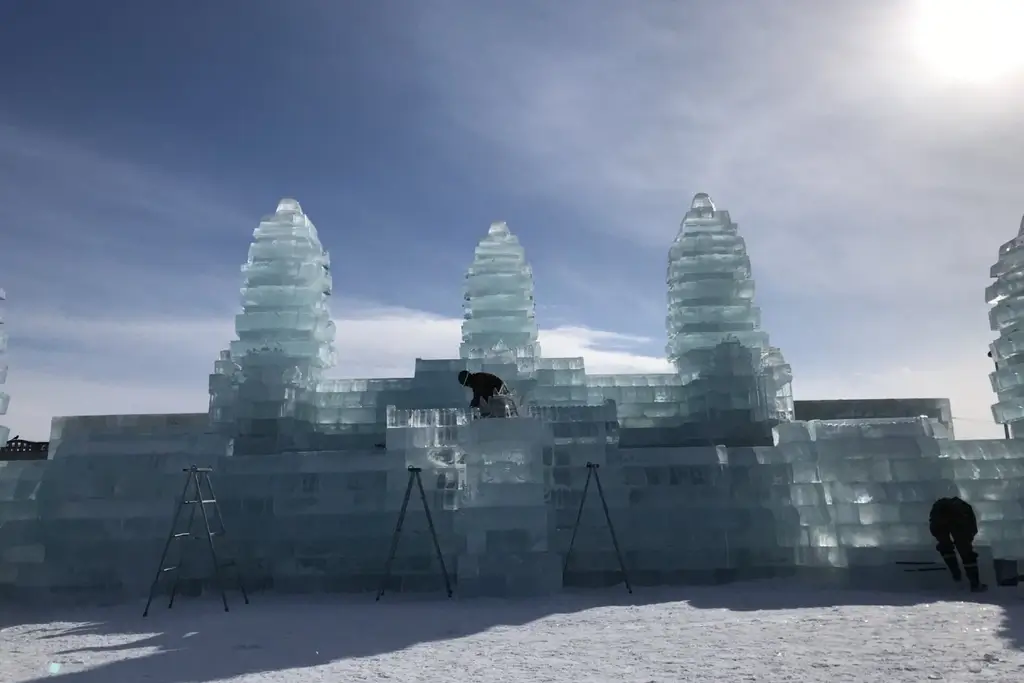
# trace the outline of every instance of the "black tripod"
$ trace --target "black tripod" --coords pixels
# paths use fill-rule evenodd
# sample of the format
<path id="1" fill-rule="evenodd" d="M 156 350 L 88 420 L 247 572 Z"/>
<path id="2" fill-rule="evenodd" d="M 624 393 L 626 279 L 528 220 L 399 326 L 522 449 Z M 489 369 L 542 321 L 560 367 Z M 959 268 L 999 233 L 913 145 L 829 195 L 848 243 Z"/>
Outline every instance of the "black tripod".
<path id="1" fill-rule="evenodd" d="M 631 586 L 614 529 L 598 472 L 599 465 L 587 462 L 588 474 L 582 494 L 578 512 L 563 565 L 563 576 L 567 569 L 582 516 L 588 492 L 591 479 L 595 481 L 607 524 L 611 539 L 618 562 L 625 586 L 630 594 L 633 592 Z"/>
<path id="2" fill-rule="evenodd" d="M 439 543 L 429 506 L 420 475 L 421 468 L 408 466 L 409 477 L 395 530 L 393 535 L 380 586 L 376 599 L 378 602 L 383 595 L 390 577 L 393 563 L 414 484 L 418 489 L 436 554 L 444 581 L 447 597 L 451 597 L 453 593 L 451 584 Z"/>

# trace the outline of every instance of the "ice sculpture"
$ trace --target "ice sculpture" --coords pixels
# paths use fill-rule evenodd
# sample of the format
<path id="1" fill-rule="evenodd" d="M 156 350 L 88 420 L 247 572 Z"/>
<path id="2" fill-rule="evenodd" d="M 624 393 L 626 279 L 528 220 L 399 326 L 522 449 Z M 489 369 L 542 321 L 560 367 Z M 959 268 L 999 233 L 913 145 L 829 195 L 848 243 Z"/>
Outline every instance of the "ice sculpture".
<path id="1" fill-rule="evenodd" d="M 4 320 L 2 314 L 0 310 L 0 387 L 6 383 L 8 367 L 5 361 L 5 357 L 7 344 L 7 335 L 4 329 Z M 0 415 L 5 415 L 7 411 L 9 402 L 9 395 L 0 390 Z M 7 442 L 9 435 L 9 428 L 0 424 L 0 446 L 2 446 Z M 6 301 L 6 294 L 4 290 L 0 288 L 0 304 Z"/>
<path id="2" fill-rule="evenodd" d="M 322 248 L 315 226 L 304 214 L 298 201 L 283 198 L 278 205 L 275 214 L 264 218 L 255 230 L 247 261 L 241 268 L 246 278 L 241 292 L 242 312 L 236 316 L 235 327 L 238 338 L 216 364 L 210 383 L 212 418 L 220 424 L 234 422 L 238 435 L 254 437 L 270 449 L 286 448 L 290 433 L 310 431 L 317 421 L 316 393 L 325 371 L 335 363 L 333 343 L 335 328 L 330 316 L 328 301 L 332 288 L 329 253 Z M 226 414 L 220 409 L 232 406 L 232 414 Z"/>
<path id="3" fill-rule="evenodd" d="M 531 266 L 527 263 L 524 250 L 517 237 L 510 233 L 504 221 L 491 224 L 487 235 L 476 247 L 473 261 L 465 275 L 464 315 L 460 356 L 465 359 L 504 358 L 536 358 L 541 355 L 535 313 L 533 274 Z"/>
<path id="4" fill-rule="evenodd" d="M 50 461 L 0 465 L 0 591 L 108 588 L 144 595 L 181 487 L 180 468 L 196 462 L 213 466 L 232 544 L 245 549 L 247 573 L 279 590 L 375 590 L 413 467 L 418 467 L 441 550 L 462 594 L 521 595 L 620 582 L 622 570 L 605 521 L 613 518 L 628 570 L 638 583 L 717 582 L 814 569 L 805 575 L 890 585 L 949 579 L 941 574 L 894 571 L 893 560 L 936 561 L 926 517 L 933 498 L 957 492 L 975 506 L 980 522 L 979 551 L 1003 558 L 1024 554 L 1024 514 L 1019 503 L 1024 477 L 1024 440 L 953 442 L 938 423 L 949 420 L 948 401 L 921 400 L 893 405 L 804 406 L 808 414 L 832 418 L 800 423 L 786 421 L 792 410 L 789 367 L 761 329 L 745 245 L 727 214 L 703 194 L 697 195 L 669 254 L 667 354 L 677 370 L 659 374 L 588 375 L 583 358 L 539 358 L 531 273 L 521 246 L 502 222 L 492 225 L 466 276 L 466 314 L 460 358 L 417 359 L 413 378 L 320 380 L 333 358 L 329 258 L 296 201 L 286 200 L 258 226 L 244 271 L 243 311 L 235 321 L 239 339 L 214 363 L 208 413 L 219 434 L 210 435 L 207 415 L 67 417 L 54 419 Z M 990 297 L 1002 336 L 993 347 L 1000 366 L 993 383 L 1017 402 L 1017 319 L 1017 241 L 1006 247 Z M 395 588 L 436 591 L 442 582 L 426 515 L 418 498 L 409 505 L 393 569 Z M 495 371 L 522 397 L 519 419 L 475 420 L 453 375 L 462 369 Z M 598 465 L 603 488 L 587 487 L 588 463 Z M 234 439 L 234 455 L 273 454 L 262 458 L 227 457 L 226 436 Z"/>
<path id="5" fill-rule="evenodd" d="M 991 407 L 995 421 L 1009 426 L 1011 437 L 1018 438 L 1024 437 L 1024 216 L 1020 228 L 1017 236 L 1000 247 L 998 261 L 991 267 L 990 276 L 996 280 L 986 290 L 986 299 L 991 308 L 989 316 L 991 330 L 998 332 L 998 339 L 989 347 L 996 367 L 990 376 L 992 386 L 999 401 Z"/>
<path id="6" fill-rule="evenodd" d="M 768 334 L 762 330 L 760 309 L 753 303 L 755 288 L 745 242 L 727 211 L 718 209 L 706 193 L 698 193 L 694 197 L 669 254 L 668 273 L 667 355 L 676 367 L 684 383 L 690 386 L 691 401 L 690 412 L 694 417 L 725 411 L 749 411 L 755 421 L 792 420 L 791 370 L 778 349 L 770 346 Z"/>

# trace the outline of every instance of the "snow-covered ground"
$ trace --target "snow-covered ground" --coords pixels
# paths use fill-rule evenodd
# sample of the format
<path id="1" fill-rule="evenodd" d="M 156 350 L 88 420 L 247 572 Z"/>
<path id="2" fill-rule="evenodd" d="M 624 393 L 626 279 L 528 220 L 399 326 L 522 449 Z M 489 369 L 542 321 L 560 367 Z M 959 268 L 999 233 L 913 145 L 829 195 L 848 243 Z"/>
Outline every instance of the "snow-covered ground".
<path id="1" fill-rule="evenodd" d="M 177 683 L 214 681 L 437 682 L 497 683 L 557 681 L 567 683 L 715 682 L 879 683 L 929 681 L 1024 682 L 1024 606 L 1014 589 L 997 589 L 983 602 L 966 602 L 967 594 L 951 594 L 948 601 L 936 601 L 936 595 L 905 595 L 799 588 L 782 581 L 670 590 L 638 588 L 632 597 L 621 588 L 570 594 L 550 600 L 499 601 L 385 596 L 379 604 L 370 597 L 290 598 L 257 594 L 247 607 L 234 595 L 230 614 L 212 600 L 181 599 L 172 611 L 158 603 L 144 620 L 139 605 L 42 612 L 0 612 L 0 682 L 9 683 L 48 680 L 63 683 Z"/>

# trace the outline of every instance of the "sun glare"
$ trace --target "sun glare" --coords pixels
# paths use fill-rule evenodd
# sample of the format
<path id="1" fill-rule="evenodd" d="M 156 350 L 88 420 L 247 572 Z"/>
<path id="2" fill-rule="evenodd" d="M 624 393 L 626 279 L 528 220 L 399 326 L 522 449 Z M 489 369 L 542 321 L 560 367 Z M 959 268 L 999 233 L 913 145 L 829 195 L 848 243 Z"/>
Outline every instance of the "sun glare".
<path id="1" fill-rule="evenodd" d="M 912 38 L 919 57 L 941 77 L 969 83 L 996 83 L 1024 70 L 1024 0 L 917 0 L 915 17 L 912 28 Z"/>

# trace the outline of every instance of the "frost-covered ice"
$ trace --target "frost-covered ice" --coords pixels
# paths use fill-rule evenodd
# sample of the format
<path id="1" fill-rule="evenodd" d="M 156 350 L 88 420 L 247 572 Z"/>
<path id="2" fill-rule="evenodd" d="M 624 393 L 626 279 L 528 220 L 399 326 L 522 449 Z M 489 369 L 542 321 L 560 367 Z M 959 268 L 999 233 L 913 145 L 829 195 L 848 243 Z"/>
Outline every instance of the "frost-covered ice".
<path id="1" fill-rule="evenodd" d="M 936 597 L 818 590 L 773 582 L 667 591 L 640 590 L 632 597 L 619 589 L 564 595 L 552 600 L 411 600 L 388 596 L 379 604 L 363 597 L 301 600 L 259 596 L 248 607 L 239 603 L 226 615 L 215 602 L 183 599 L 171 612 L 158 605 L 147 619 L 140 618 L 138 605 L 65 611 L 59 620 L 0 611 L 5 627 L 0 635 L 0 679 L 8 683 L 48 680 L 70 683 L 173 683 L 227 681 L 270 681 L 521 682 L 778 682 L 959 681 L 986 682 L 1024 680 L 1024 607 L 1011 589 L 994 593 L 1003 605 L 954 601 L 928 602 Z"/>

